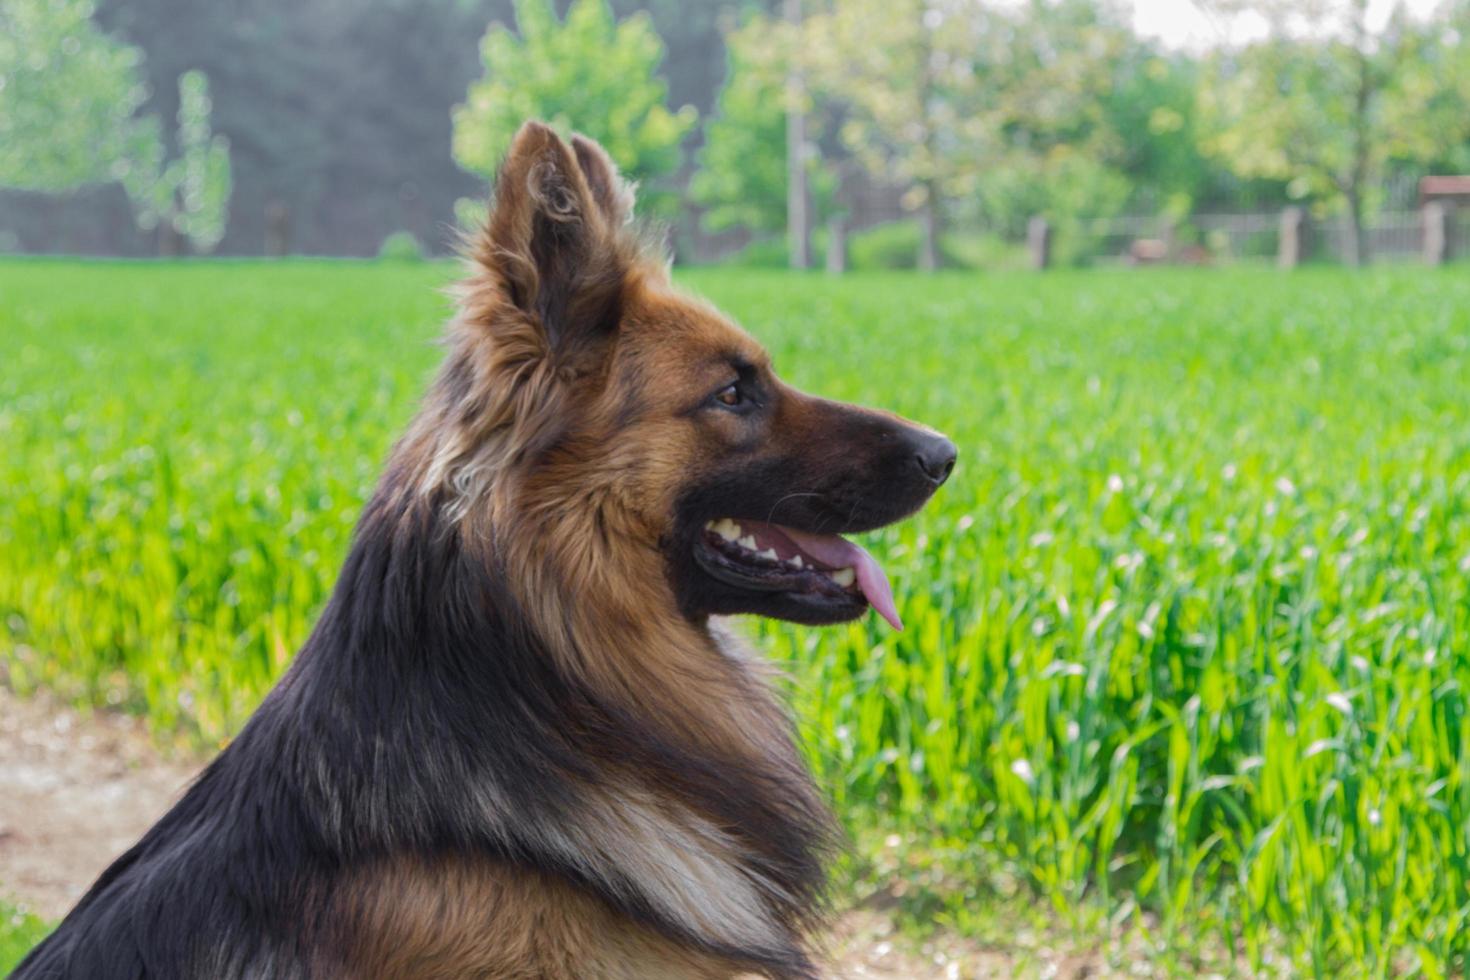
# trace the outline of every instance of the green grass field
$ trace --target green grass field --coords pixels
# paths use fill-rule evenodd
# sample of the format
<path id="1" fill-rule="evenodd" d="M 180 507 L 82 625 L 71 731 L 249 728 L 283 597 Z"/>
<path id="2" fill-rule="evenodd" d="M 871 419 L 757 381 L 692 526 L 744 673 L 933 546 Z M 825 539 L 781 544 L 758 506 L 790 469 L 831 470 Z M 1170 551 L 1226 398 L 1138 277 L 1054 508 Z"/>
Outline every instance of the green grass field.
<path id="1" fill-rule="evenodd" d="M 45 924 L 33 916 L 0 899 L 0 976 L 6 975 L 14 968 L 29 949 L 43 938 L 48 930 Z"/>
<path id="2" fill-rule="evenodd" d="M 1215 270 L 827 278 L 732 270 L 683 274 L 766 342 L 786 379 L 829 396 L 889 407 L 945 430 L 961 447 L 958 474 L 919 518 L 868 538 L 892 575 L 908 631 L 896 635 L 873 621 L 829 631 L 755 625 L 793 677 L 794 700 L 812 756 L 856 842 L 858 879 L 898 882 L 909 913 L 973 933 L 996 906 L 1038 900 L 1062 922 L 1091 914 L 1139 924 L 1186 970 L 1193 949 L 1227 951 L 1241 972 L 1453 974 L 1465 970 L 1470 934 L 1470 282 L 1463 270 L 1374 272 Z M 17 689 L 39 686 L 148 714 L 161 737 L 216 744 L 236 728 L 292 655 L 331 585 L 360 505 L 434 366 L 449 266 L 312 263 L 144 265 L 13 261 L 0 269 L 0 659 Z"/>

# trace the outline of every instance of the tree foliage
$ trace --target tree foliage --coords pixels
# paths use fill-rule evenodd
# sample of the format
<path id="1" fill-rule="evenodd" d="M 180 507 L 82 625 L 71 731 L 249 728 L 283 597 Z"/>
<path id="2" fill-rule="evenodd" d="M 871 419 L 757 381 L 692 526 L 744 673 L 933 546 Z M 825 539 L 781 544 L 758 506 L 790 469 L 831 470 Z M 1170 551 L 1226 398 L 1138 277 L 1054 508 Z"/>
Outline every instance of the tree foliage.
<path id="1" fill-rule="evenodd" d="M 1239 1 L 1229 9 L 1255 9 L 1273 26 L 1272 35 L 1241 50 L 1216 56 L 1214 84 L 1201 87 L 1200 97 L 1214 129 L 1209 146 L 1241 176 L 1286 180 L 1294 196 L 1314 199 L 1347 213 L 1349 262 L 1367 259 L 1362 227 L 1371 196 L 1391 162 L 1431 160 L 1442 147 L 1463 142 L 1470 133 L 1470 100 L 1435 26 L 1414 23 L 1400 3 L 1380 29 L 1371 21 L 1367 0 L 1323 0 L 1287 5 L 1271 0 Z M 1298 37 L 1300 18 L 1311 16 L 1317 37 Z"/>
<path id="2" fill-rule="evenodd" d="M 1196 95 L 1201 76 L 1197 60 L 1184 55 L 1161 52 L 1151 45 L 1134 41 L 1119 62 L 1113 85 L 1100 97 L 1106 127 L 1119 138 L 1114 163 L 1128 179 L 1132 188 L 1130 206 L 1141 211 L 1164 211 L 1177 216 L 1218 195 L 1229 192 L 1227 175 L 1201 148 L 1202 127 Z"/>
<path id="3" fill-rule="evenodd" d="M 905 188 L 905 200 L 928 224 L 920 264 L 936 260 L 939 214 L 977 216 L 1012 231 L 1033 213 L 1068 219 L 1082 209 L 1097 218 L 1122 207 L 1132 190 L 1121 169 L 1128 163 L 1129 137 L 1118 131 L 1107 101 L 1139 47 L 1120 9 L 1090 0 L 1033 0 L 1021 5 L 955 0 L 839 0 L 807 21 L 799 50 L 813 70 L 821 96 L 841 106 L 843 147 L 879 181 Z"/>
<path id="4" fill-rule="evenodd" d="M 19 189 L 61 193 L 90 185 L 119 181 L 129 193 L 139 226 L 147 230 L 163 223 L 207 252 L 223 236 L 230 183 L 229 141 L 211 133 L 208 82 L 201 71 L 189 71 L 179 77 L 178 157 L 169 162 L 157 117 L 138 112 L 148 96 L 141 52 L 110 37 L 95 26 L 90 0 L 8 0 L 0 10 L 0 184 Z"/>
<path id="5" fill-rule="evenodd" d="M 268 240 L 267 214 L 286 213 L 292 251 L 369 255 L 388 232 L 405 227 L 438 251 L 448 243 L 447 222 L 454 200 L 482 186 L 451 157 L 451 109 L 481 68 L 475 47 L 489 20 L 510 15 L 510 0 L 233 0 L 224 16 L 219 5 L 168 0 L 97 0 L 96 23 L 108 36 L 128 42 L 146 54 L 137 72 L 149 95 L 138 111 L 157 117 L 163 160 L 184 155 L 175 142 L 180 76 L 195 69 L 209 77 L 211 130 L 230 139 L 232 180 L 230 220 L 218 250 L 233 254 L 259 253 Z M 58 198 L 0 190 L 0 216 L 23 248 L 131 254 L 153 250 L 154 238 L 136 233 L 128 199 L 119 186 L 107 184 Z M 0 10 L 9 12 L 12 0 L 0 0 Z"/>
<path id="6" fill-rule="evenodd" d="M 96 21 L 108 34 L 137 46 L 147 55 L 140 72 L 150 94 L 141 111 L 158 116 L 169 156 L 179 107 L 177 78 L 195 68 L 209 77 L 212 130 L 230 139 L 232 171 L 230 219 L 219 250 L 230 254 L 259 253 L 267 240 L 267 213 L 282 207 L 289 215 L 290 247 L 297 252 L 370 255 L 388 233 L 407 228 L 433 252 L 452 244 L 447 230 L 456 199 L 483 195 L 483 179 L 458 167 L 452 154 L 452 110 L 485 69 L 477 47 L 492 20 L 513 21 L 512 0 L 232 0 L 225 17 L 219 5 L 168 0 L 97 0 Z M 4 223 L 29 247 L 136 253 L 154 246 L 131 227 L 125 195 L 98 189 L 70 199 L 41 202 L 19 193 L 0 193 Z M 645 7 L 670 51 L 658 72 L 668 80 L 672 104 L 710 105 L 724 66 L 718 49 L 720 17 L 743 0 L 714 0 L 692 7 L 681 0 L 613 0 L 618 14 Z"/>
<path id="7" fill-rule="evenodd" d="M 156 133 L 136 113 L 149 94 L 141 71 L 142 52 L 101 32 L 94 23 L 92 0 L 5 0 L 0 6 L 0 186 L 26 190 L 60 192 L 128 177 L 134 161 L 156 151 Z"/>
<path id="8" fill-rule="evenodd" d="M 1368 0 L 1217 0 L 1211 5 L 1229 16 L 1251 11 L 1273 27 L 1267 40 L 1205 58 L 1167 52 L 1133 32 L 1128 9 L 1116 0 L 828 0 L 813 7 L 799 29 L 761 17 L 729 38 L 731 71 L 692 189 L 711 208 L 710 226 L 773 230 L 783 208 L 783 78 L 795 71 L 806 81 L 807 115 L 839 123 L 840 152 L 880 184 L 899 188 L 926 228 L 922 250 L 933 259 L 940 217 L 1017 236 L 1033 214 L 1049 217 L 1058 232 L 1058 258 L 1084 258 L 1089 221 L 1130 209 L 1183 217 L 1202 202 L 1234 204 L 1243 191 L 1278 201 L 1287 191 L 1348 211 L 1354 233 L 1386 174 L 1470 169 L 1470 0 L 1451 0 L 1427 23 L 1408 17 L 1401 1 L 1385 22 L 1370 17 Z"/>
<path id="9" fill-rule="evenodd" d="M 224 235 L 232 182 L 228 138 L 212 133 L 208 79 L 200 71 L 190 71 L 179 78 L 178 132 L 175 141 L 180 156 L 164 164 L 161 139 L 155 138 L 148 144 L 158 150 L 138 165 L 124 182 L 138 206 L 139 222 L 145 230 L 163 225 L 188 239 L 199 251 L 212 251 Z"/>
<path id="10" fill-rule="evenodd" d="M 800 109 L 808 114 L 808 142 L 815 145 L 823 135 L 822 121 L 810 92 L 799 96 L 786 82 L 792 59 L 789 48 L 797 39 L 785 25 L 759 13 L 726 37 L 728 73 L 713 116 L 706 123 L 704 144 L 699 157 L 701 169 L 693 176 L 689 190 L 694 201 L 708 209 L 704 217 L 705 226 L 714 232 L 739 227 L 758 233 L 780 232 L 786 225 L 788 175 L 786 114 L 792 98 L 801 98 Z M 813 146 L 805 155 L 816 216 L 831 212 L 835 178 L 831 166 Z"/>
<path id="11" fill-rule="evenodd" d="M 1423 115 L 1414 160 L 1395 159 L 1394 163 L 1411 163 L 1415 170 L 1448 173 L 1470 173 L 1470 0 L 1448 0 L 1440 8 L 1437 16 L 1416 33 L 1412 76 L 1406 86 L 1410 100 L 1422 106 Z"/>
<path id="12" fill-rule="evenodd" d="M 550 0 L 517 0 L 515 7 L 516 32 L 499 23 L 491 26 L 481 45 L 485 75 L 470 86 L 464 103 L 454 110 L 453 152 L 455 160 L 466 170 L 488 176 L 494 172 L 519 126 L 527 119 L 541 119 L 564 131 L 577 130 L 601 142 L 624 173 L 636 180 L 652 182 L 673 172 L 681 163 L 681 144 L 696 122 L 697 112 L 691 105 L 672 112 L 666 105 L 667 84 L 656 74 L 664 55 L 663 43 L 646 16 L 636 15 L 617 22 L 605 0 L 573 0 L 564 20 L 559 20 Z M 655 206 L 661 202 L 655 186 Z"/>
<path id="13" fill-rule="evenodd" d="M 839 134 L 845 147 L 877 180 L 906 188 L 905 203 L 921 215 L 924 230 L 919 265 L 931 269 L 938 263 L 939 222 L 944 199 L 965 171 L 953 165 L 961 157 L 974 157 L 986 134 L 978 110 L 984 98 L 974 53 L 987 45 L 988 10 L 975 4 L 961 16 L 952 16 L 950 5 L 921 0 L 839 0 L 828 9 L 806 18 L 803 40 L 796 46 L 817 90 L 841 102 L 843 119 Z"/>
<path id="14" fill-rule="evenodd" d="M 1320 211 L 1371 212 L 1384 179 L 1470 170 L 1470 0 L 1446 0 L 1436 21 L 1375 18 L 1355 41 L 1356 0 L 1200 0 L 1227 11 L 1264 11 L 1274 30 L 1268 40 L 1210 57 L 1173 52 L 1136 35 L 1116 0 L 805 0 L 806 24 L 798 30 L 771 16 L 772 0 L 533 0 L 237 0 L 223 18 L 215 5 L 162 0 L 0 0 L 0 188 L 0 206 L 7 236 L 26 248 L 138 253 L 153 244 L 135 231 L 125 183 L 149 223 L 172 209 L 147 203 L 172 181 L 177 210 L 213 211 L 196 193 L 208 156 L 184 147 L 179 80 L 196 69 L 209 77 L 209 133 L 231 141 L 230 219 L 220 251 L 258 253 L 267 240 L 266 214 L 287 212 L 295 251 L 369 254 L 390 230 L 408 229 L 433 250 L 443 249 L 455 199 L 484 196 L 482 183 L 522 115 L 545 114 L 601 138 L 667 214 L 685 176 L 683 150 L 698 147 L 700 170 L 688 187 L 710 230 L 739 226 L 768 235 L 785 222 L 787 73 L 799 73 L 809 137 L 806 158 L 817 214 L 896 189 L 921 218 L 1018 235 L 1034 213 L 1051 217 L 1065 258 L 1071 229 L 1120 209 L 1184 216 L 1193 208 L 1277 206 L 1291 190 Z M 678 104 L 711 107 L 722 72 L 729 80 L 702 135 Z M 1360 114 L 1354 85 L 1372 83 Z M 63 199 L 32 193 L 80 187 Z"/>
<path id="15" fill-rule="evenodd" d="M 1048 217 L 1057 233 L 1054 255 L 1060 261 L 1082 261 L 1088 257 L 1088 237 L 1082 222 L 1116 215 L 1131 201 L 1140 175 L 1130 174 L 1139 135 L 1126 130 L 1116 112 L 1121 91 L 1135 83 L 1142 68 L 1141 44 L 1128 29 L 1125 13 L 1111 4 L 1079 0 L 1035 0 L 1018 8 L 993 11 L 983 61 L 976 66 L 985 100 L 979 110 L 980 158 L 957 188 L 977 201 L 984 223 L 1014 236 L 1033 214 Z"/>

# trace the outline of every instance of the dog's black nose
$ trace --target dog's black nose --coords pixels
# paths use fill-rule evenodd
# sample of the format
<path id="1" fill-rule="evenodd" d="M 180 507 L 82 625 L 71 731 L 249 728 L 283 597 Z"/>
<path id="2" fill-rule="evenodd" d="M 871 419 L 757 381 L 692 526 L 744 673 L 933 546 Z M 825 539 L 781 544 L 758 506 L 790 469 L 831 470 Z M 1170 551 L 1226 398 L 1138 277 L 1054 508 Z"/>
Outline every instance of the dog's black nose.
<path id="1" fill-rule="evenodd" d="M 954 444 L 942 435 L 927 433 L 921 433 L 916 439 L 914 460 L 927 479 L 937 487 L 946 481 L 954 468 L 957 456 L 957 450 Z"/>

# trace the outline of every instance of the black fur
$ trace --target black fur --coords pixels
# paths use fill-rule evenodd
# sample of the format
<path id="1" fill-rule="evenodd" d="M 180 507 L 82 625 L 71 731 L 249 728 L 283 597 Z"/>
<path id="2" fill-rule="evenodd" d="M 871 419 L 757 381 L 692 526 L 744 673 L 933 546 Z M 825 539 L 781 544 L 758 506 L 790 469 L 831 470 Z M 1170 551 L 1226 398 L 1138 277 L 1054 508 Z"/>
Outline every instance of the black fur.
<path id="1" fill-rule="evenodd" d="M 648 784 L 666 786 L 724 827 L 737 828 L 759 855 L 759 870 L 789 888 L 797 903 L 813 903 L 822 887 L 821 854 L 825 824 L 792 816 L 775 777 L 698 756 L 560 675 L 526 626 L 502 574 L 466 551 L 433 502 L 408 498 L 391 470 L 362 519 L 336 589 L 313 633 L 292 666 L 241 732 L 163 819 L 108 869 L 62 923 L 16 970 L 15 980 L 157 978 L 301 978 L 333 974 L 332 886 L 344 873 L 382 856 L 478 854 L 559 874 L 598 892 L 629 916 L 697 947 L 702 940 L 659 916 L 634 890 L 591 879 L 536 843 L 535 828 L 558 821 L 585 788 L 636 770 Z M 784 976 L 808 976 L 811 964 L 794 941 L 775 949 L 710 949 Z"/>
<path id="2" fill-rule="evenodd" d="M 737 454 L 717 471 L 685 489 L 676 507 L 676 525 L 661 546 L 680 609 L 690 616 L 751 613 L 815 626 L 854 619 L 868 608 L 865 599 L 844 601 L 785 593 L 752 591 L 721 582 L 701 569 L 694 553 L 707 521 L 724 518 L 769 522 L 815 533 L 858 533 L 889 525 L 918 511 L 941 483 L 917 462 L 926 454 L 950 459 L 943 476 L 947 477 L 955 449 L 946 438 L 879 413 L 803 395 L 816 437 L 801 440 L 788 452 L 769 454 L 768 431 L 779 411 L 780 392 L 765 391 L 749 411 L 753 436 L 750 454 Z"/>

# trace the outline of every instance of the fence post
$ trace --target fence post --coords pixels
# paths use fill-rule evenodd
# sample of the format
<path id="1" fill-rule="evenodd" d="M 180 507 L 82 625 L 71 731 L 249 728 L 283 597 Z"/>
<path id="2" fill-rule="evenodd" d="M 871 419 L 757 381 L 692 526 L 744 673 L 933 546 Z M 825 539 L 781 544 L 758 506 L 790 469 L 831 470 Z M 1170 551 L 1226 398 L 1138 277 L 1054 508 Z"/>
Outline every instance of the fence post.
<path id="1" fill-rule="evenodd" d="M 158 255 L 163 258 L 176 258 L 181 256 L 183 251 L 182 237 L 171 218 L 166 216 L 158 223 Z"/>
<path id="2" fill-rule="evenodd" d="M 1432 266 L 1443 265 L 1448 257 L 1448 209 L 1445 202 L 1432 200 L 1425 203 L 1421 210 L 1423 234 L 1423 257 L 1425 262 Z"/>
<path id="3" fill-rule="evenodd" d="M 267 204 L 265 216 L 265 254 L 270 257 L 285 257 L 289 251 L 289 211 L 285 204 L 279 201 L 272 201 Z"/>
<path id="4" fill-rule="evenodd" d="M 790 268 L 807 269 L 811 264 L 811 201 L 807 170 L 808 140 L 806 117 L 801 107 L 805 99 L 805 81 L 798 67 L 793 67 L 786 78 L 787 206 L 787 231 Z M 798 27 L 803 22 L 802 0 L 783 0 L 783 16 L 787 22 Z"/>
<path id="5" fill-rule="evenodd" d="M 1052 231 L 1048 220 L 1041 216 L 1033 216 L 1028 223 L 1028 245 L 1032 269 L 1045 270 L 1051 266 Z"/>
<path id="6" fill-rule="evenodd" d="M 1302 262 L 1306 254 L 1306 214 L 1303 208 L 1293 206 L 1285 209 L 1281 217 L 1277 265 L 1284 269 L 1294 269 Z"/>
<path id="7" fill-rule="evenodd" d="M 825 264 L 826 273 L 839 276 L 845 272 L 847 263 L 846 227 L 844 219 L 838 215 L 829 219 L 827 227 L 827 242 Z"/>

